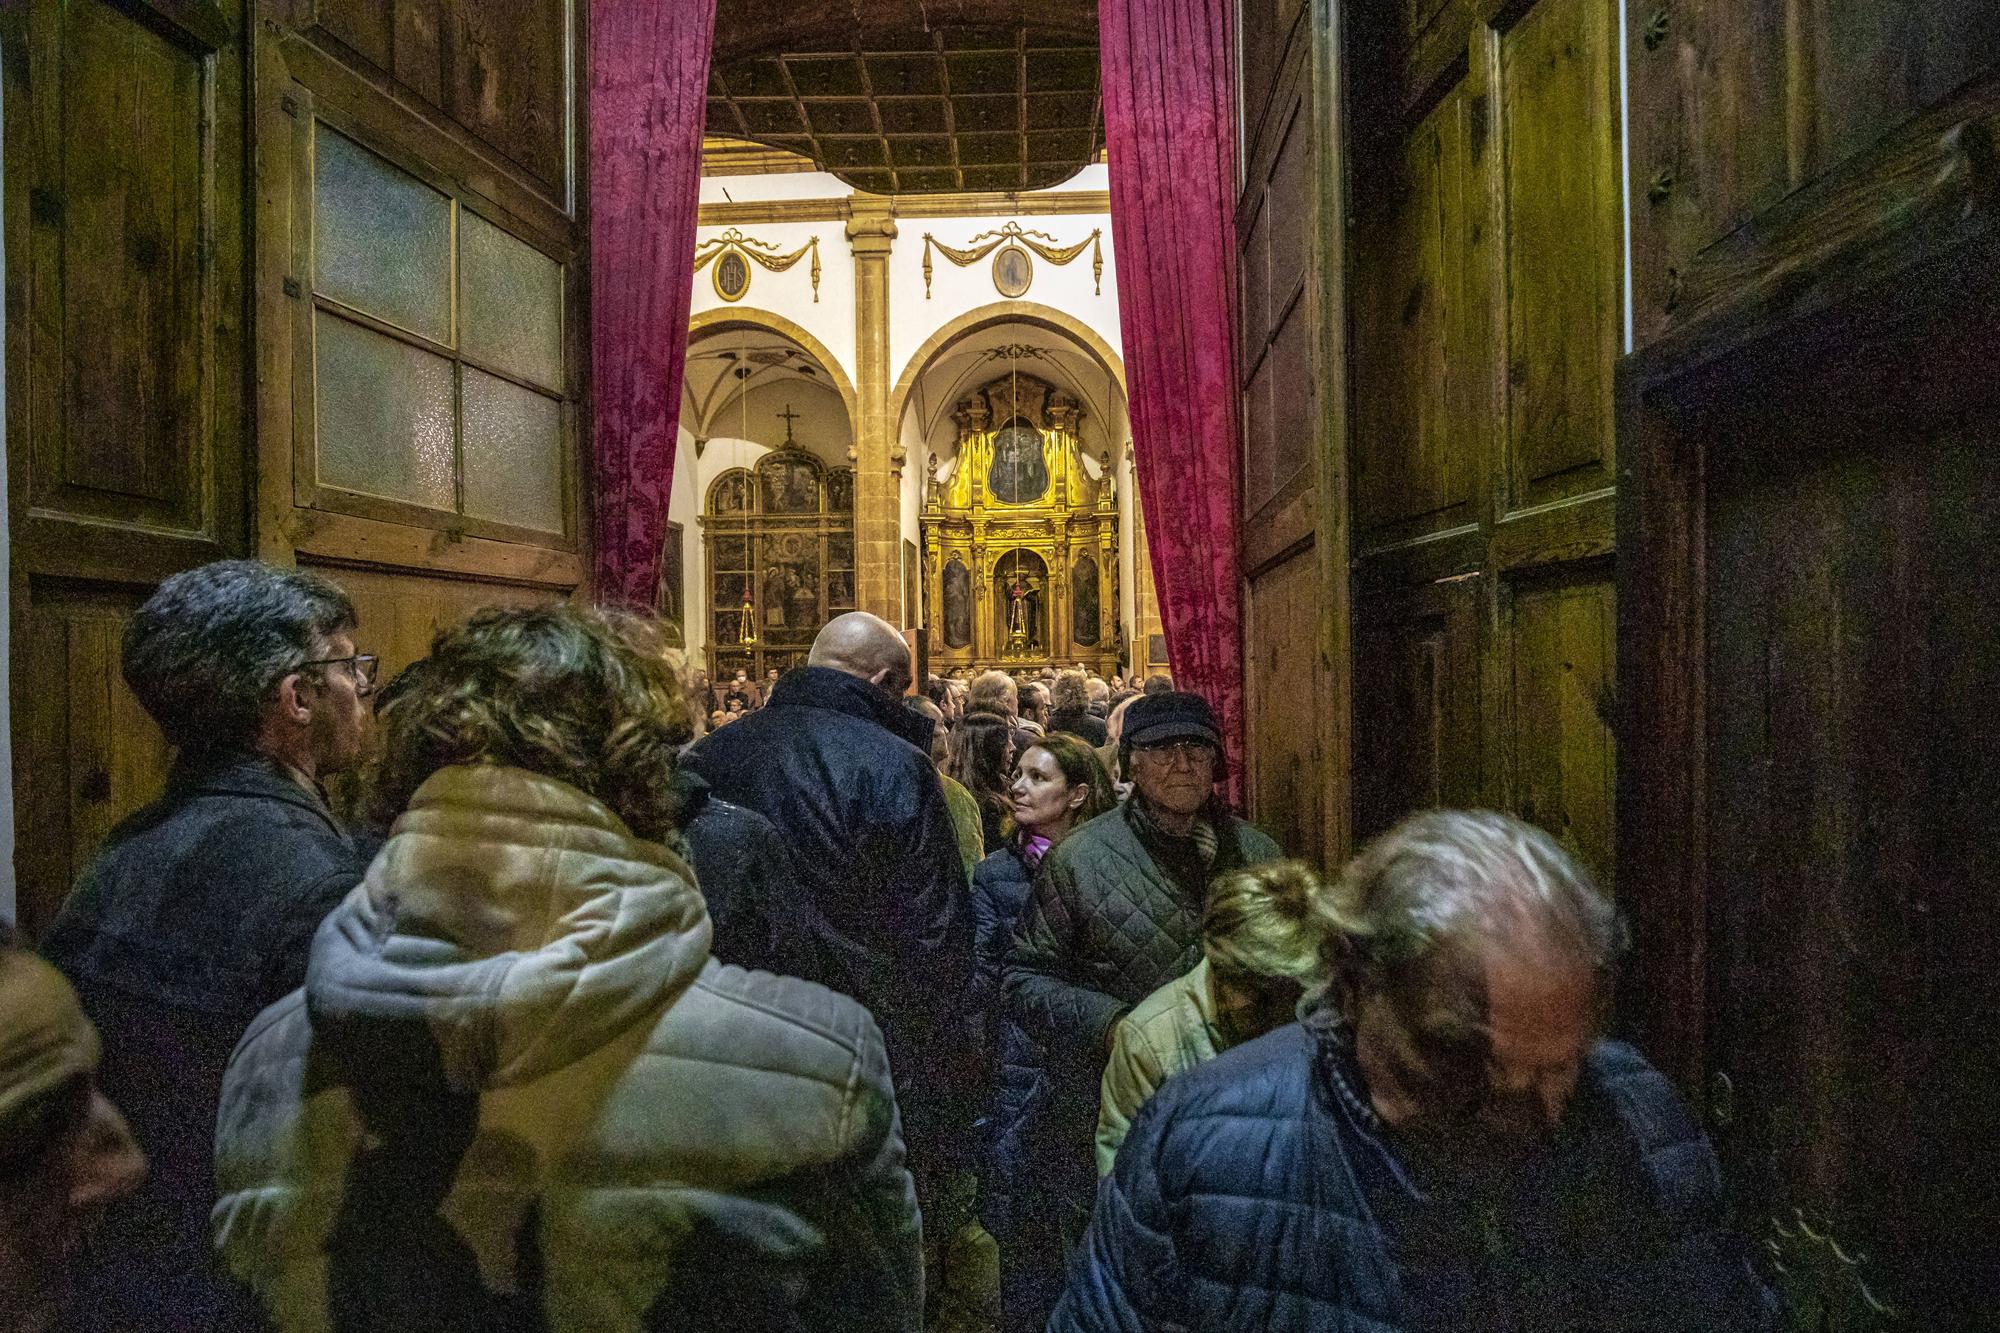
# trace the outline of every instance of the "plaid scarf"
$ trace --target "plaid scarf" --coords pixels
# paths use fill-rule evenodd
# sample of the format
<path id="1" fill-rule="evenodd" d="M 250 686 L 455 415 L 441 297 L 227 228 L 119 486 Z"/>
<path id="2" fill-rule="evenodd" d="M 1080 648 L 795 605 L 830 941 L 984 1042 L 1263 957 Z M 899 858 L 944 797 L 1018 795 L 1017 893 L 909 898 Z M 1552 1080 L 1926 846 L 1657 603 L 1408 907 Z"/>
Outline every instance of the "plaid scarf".
<path id="1" fill-rule="evenodd" d="M 1219 838 L 1214 821 L 1207 809 L 1197 815 L 1189 832 L 1185 835 L 1172 834 L 1162 828 L 1144 798 L 1135 793 L 1127 802 L 1133 819 L 1143 837 L 1172 845 L 1190 845 L 1205 868 L 1212 869 L 1219 855 Z"/>

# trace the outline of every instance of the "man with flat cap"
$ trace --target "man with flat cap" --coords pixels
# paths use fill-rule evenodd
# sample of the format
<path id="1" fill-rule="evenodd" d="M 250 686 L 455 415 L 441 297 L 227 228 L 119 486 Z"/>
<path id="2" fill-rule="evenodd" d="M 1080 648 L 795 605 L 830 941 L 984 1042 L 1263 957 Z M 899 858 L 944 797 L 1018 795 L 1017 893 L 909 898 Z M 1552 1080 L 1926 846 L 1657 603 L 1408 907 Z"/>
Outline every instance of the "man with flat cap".
<path id="1" fill-rule="evenodd" d="M 1040 1328 L 1060 1291 L 1062 1242 L 1080 1235 L 1095 1189 L 1093 1146 L 1101 1080 L 1114 1028 L 1124 1014 L 1154 990 L 1191 969 L 1201 958 L 1201 921 L 1207 886 L 1216 875 L 1282 856 L 1272 838 L 1231 814 L 1215 791 L 1224 771 L 1221 729 L 1207 701 L 1196 693 L 1168 691 L 1135 699 L 1126 713 L 1120 744 L 1121 768 L 1135 790 L 1121 806 L 1083 825 L 1045 859 L 1010 954 L 1004 977 L 1007 1020 L 1019 1024 L 1039 1058 L 1048 1093 L 1029 1102 L 1042 1107 L 1037 1124 L 1002 1127 L 1004 1140 L 1021 1146 L 1026 1160 L 1022 1194 L 1039 1196 L 1022 1212 L 1043 1222 L 1014 1240 L 1003 1313 L 1007 1328 Z"/>

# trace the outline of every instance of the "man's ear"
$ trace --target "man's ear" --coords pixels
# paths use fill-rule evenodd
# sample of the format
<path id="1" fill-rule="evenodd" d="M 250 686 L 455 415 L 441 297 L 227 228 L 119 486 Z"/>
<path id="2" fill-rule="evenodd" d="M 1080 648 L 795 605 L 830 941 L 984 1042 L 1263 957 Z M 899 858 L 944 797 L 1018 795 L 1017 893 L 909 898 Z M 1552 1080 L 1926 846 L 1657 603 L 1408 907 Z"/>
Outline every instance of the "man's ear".
<path id="1" fill-rule="evenodd" d="M 881 687 L 886 679 L 891 675 L 893 668 L 885 667 L 869 677 L 869 682 L 872 686 Z"/>
<path id="2" fill-rule="evenodd" d="M 276 694 L 280 718 L 287 722 L 301 725 L 311 721 L 314 702 L 314 683 L 302 673 L 294 672 L 283 677 L 278 684 Z"/>

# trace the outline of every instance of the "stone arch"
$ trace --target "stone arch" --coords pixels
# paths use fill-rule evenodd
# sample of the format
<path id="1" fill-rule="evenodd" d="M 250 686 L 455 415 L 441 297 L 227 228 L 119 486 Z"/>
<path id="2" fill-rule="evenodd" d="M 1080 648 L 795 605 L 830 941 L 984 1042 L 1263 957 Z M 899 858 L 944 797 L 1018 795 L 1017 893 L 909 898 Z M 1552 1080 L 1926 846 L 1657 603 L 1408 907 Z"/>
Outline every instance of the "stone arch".
<path id="1" fill-rule="evenodd" d="M 1031 302 L 1007 301 L 980 306 L 941 325 L 908 359 L 890 396 L 888 420 L 893 431 L 900 431 L 909 399 L 927 367 L 937 356 L 981 328 L 1000 323 L 1024 323 L 1066 336 L 1086 351 L 1116 381 L 1120 394 L 1130 401 L 1122 358 L 1099 333 L 1081 320 L 1064 311 Z"/>
<path id="2" fill-rule="evenodd" d="M 694 315 L 689 322 L 689 345 L 712 335 L 715 330 L 738 324 L 762 328 L 788 339 L 813 356 L 823 368 L 842 399 L 852 429 L 858 431 L 860 420 L 857 393 L 846 370 L 823 343 L 800 325 L 774 312 L 754 307 L 728 307 L 708 310 Z"/>

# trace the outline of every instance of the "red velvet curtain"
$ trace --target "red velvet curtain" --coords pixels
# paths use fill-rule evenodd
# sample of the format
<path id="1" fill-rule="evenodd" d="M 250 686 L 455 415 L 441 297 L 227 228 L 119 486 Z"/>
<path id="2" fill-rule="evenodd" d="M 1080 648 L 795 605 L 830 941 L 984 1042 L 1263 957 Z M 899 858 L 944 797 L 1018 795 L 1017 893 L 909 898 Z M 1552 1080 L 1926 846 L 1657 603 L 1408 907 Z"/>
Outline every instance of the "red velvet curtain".
<path id="1" fill-rule="evenodd" d="M 716 0 L 595 0 L 591 8 L 590 170 L 593 387 L 594 594 L 601 602 L 652 609 L 670 492 L 687 342 L 706 90 Z"/>
<path id="2" fill-rule="evenodd" d="M 1221 718 L 1229 754 L 1232 796 L 1242 791 L 1243 686 L 1239 560 L 1240 452 L 1235 205 L 1236 190 L 1233 7 L 1227 0 L 1099 0 L 1103 94 L 1122 334 L 1136 467 L 1168 649 L 1179 686 L 1205 695 Z"/>

